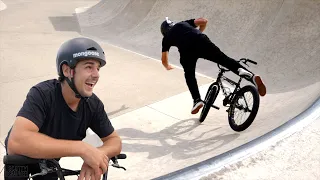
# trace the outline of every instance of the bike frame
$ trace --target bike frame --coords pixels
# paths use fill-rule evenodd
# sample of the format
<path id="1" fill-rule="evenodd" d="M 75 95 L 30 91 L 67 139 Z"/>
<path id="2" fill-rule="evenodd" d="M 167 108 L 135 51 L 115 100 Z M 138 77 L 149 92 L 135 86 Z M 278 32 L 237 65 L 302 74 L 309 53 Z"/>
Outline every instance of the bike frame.
<path id="1" fill-rule="evenodd" d="M 242 77 L 239 78 L 238 82 L 236 82 L 230 79 L 223 75 L 226 72 L 231 70 L 226 70 L 222 68 L 219 67 L 219 64 L 218 66 L 220 70 L 218 76 L 217 75 L 217 80 L 210 85 L 209 90 L 215 86 L 217 89 L 216 94 L 217 96 L 222 88 L 223 95 L 227 98 L 227 103 L 225 104 L 229 104 L 235 95 L 235 94 L 238 90 L 240 88 L 240 84 L 242 80 Z M 226 87 L 222 84 L 222 80 L 224 80 L 231 84 L 231 85 L 235 86 L 234 90 L 229 95 L 226 91 Z"/>
<path id="2" fill-rule="evenodd" d="M 223 94 L 225 97 L 223 100 L 223 106 L 228 107 L 227 111 L 229 114 L 230 107 L 234 108 L 233 107 L 233 105 L 237 106 L 237 103 L 233 104 L 235 99 L 233 98 L 237 98 L 238 92 L 242 92 L 242 87 L 240 87 L 241 82 L 244 77 L 240 76 L 238 82 L 232 80 L 224 75 L 224 73 L 230 71 L 230 70 L 223 68 L 218 64 L 217 64 L 219 71 L 216 81 L 213 82 L 209 87 L 206 94 L 204 102 L 205 103 L 204 108 L 203 108 L 199 119 L 200 123 L 204 121 L 211 107 L 215 108 L 215 109 L 219 110 L 220 108 L 214 105 L 214 103 L 221 89 L 222 89 Z M 232 124 L 230 124 L 234 121 L 229 119 L 229 123 L 232 129 L 239 131 L 246 129 L 248 127 L 242 128 L 244 127 L 236 127 Z M 249 59 L 248 59 L 243 58 L 238 61 L 240 63 L 241 61 L 249 67 L 250 66 L 246 63 L 249 62 L 254 64 L 258 64 L 256 62 Z M 234 90 L 232 91 L 226 86 L 224 86 L 222 82 L 223 80 L 228 82 L 229 83 L 233 86 L 234 86 Z M 244 91 L 252 91 L 253 86 L 244 86 L 243 92 Z M 252 123 L 253 119 L 251 118 L 248 125 Z M 254 91 L 255 95 L 258 95 L 257 91 Z M 254 112 L 254 116 L 256 115 L 257 111 Z M 229 92 L 227 92 L 227 89 L 229 89 Z M 241 107 L 242 109 L 242 106 L 238 106 Z M 233 114 L 233 112 L 230 113 Z"/>

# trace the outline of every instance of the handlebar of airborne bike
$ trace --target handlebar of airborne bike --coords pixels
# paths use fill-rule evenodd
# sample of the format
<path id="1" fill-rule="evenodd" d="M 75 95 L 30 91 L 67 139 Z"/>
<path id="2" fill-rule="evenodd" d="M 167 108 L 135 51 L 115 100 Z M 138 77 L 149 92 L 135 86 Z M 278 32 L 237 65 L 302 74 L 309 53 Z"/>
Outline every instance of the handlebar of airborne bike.
<path id="1" fill-rule="evenodd" d="M 61 168 L 60 165 L 57 160 L 53 159 L 36 159 L 28 157 L 21 155 L 5 155 L 3 159 L 3 162 L 5 165 L 18 166 L 37 164 L 39 164 L 41 171 L 41 172 L 35 174 L 28 178 L 32 178 L 36 176 L 43 176 L 48 174 L 49 173 L 57 173 L 57 175 L 60 179 L 64 179 L 64 176 L 76 175 L 80 175 L 80 170 L 72 170 Z M 126 154 L 120 154 L 116 156 L 111 158 L 112 162 L 113 162 L 112 166 L 116 168 L 121 168 L 125 170 L 127 170 L 125 168 L 119 165 L 117 160 L 120 159 L 126 159 Z M 47 167 L 47 163 L 49 163 L 54 166 L 52 167 Z"/>
<path id="2" fill-rule="evenodd" d="M 249 67 L 248 63 L 247 65 L 248 62 L 253 64 L 257 65 L 257 62 L 254 61 L 247 58 L 242 58 L 239 60 L 235 60 L 240 63 L 241 62 L 242 62 L 248 66 Z M 220 67 L 219 63 L 218 65 L 217 63 L 218 68 L 222 70 L 224 72 L 230 71 L 230 70 Z"/>

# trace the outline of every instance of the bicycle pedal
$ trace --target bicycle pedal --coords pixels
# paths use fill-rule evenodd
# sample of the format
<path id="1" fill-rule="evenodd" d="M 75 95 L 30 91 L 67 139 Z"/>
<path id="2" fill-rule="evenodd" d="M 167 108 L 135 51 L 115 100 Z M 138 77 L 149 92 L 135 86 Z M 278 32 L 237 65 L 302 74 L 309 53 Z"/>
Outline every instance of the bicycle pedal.
<path id="1" fill-rule="evenodd" d="M 218 110 L 220 109 L 220 108 L 214 105 L 211 105 L 212 107 Z"/>

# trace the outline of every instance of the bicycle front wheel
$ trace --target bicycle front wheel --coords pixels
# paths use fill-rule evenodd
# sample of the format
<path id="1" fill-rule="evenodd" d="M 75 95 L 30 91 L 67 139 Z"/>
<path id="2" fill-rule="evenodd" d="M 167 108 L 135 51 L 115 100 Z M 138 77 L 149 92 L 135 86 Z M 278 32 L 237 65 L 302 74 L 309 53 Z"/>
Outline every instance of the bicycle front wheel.
<path id="1" fill-rule="evenodd" d="M 243 131 L 249 127 L 251 125 L 255 118 L 257 114 L 259 108 L 260 98 L 257 90 L 254 86 L 250 85 L 248 85 L 243 87 L 236 93 L 230 105 L 230 107 L 228 111 L 228 116 L 229 124 L 230 126 L 233 130 L 238 132 Z"/>
<path id="2" fill-rule="evenodd" d="M 211 107 L 211 106 L 214 102 L 216 98 L 218 93 L 217 92 L 218 90 L 216 85 L 212 85 L 214 86 L 210 86 L 210 88 L 209 88 L 204 101 L 204 106 L 201 112 L 201 114 L 199 120 L 200 123 L 204 121 Z"/>

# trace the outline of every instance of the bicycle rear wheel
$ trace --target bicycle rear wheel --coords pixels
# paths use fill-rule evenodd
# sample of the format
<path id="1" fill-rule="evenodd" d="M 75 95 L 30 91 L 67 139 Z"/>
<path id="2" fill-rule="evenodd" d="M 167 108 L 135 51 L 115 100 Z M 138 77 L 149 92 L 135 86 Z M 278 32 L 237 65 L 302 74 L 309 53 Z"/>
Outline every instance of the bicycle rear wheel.
<path id="1" fill-rule="evenodd" d="M 204 106 L 202 110 L 200 115 L 199 122 L 202 123 L 205 119 L 211 107 L 211 106 L 214 102 L 216 98 L 218 93 L 217 94 L 218 88 L 217 90 L 217 85 L 213 85 L 211 86 L 210 86 L 206 95 L 204 102 Z"/>
<path id="2" fill-rule="evenodd" d="M 228 116 L 229 124 L 230 126 L 233 130 L 238 132 L 243 131 L 249 127 L 251 125 L 255 118 L 257 114 L 259 108 L 260 98 L 257 90 L 254 86 L 250 85 L 249 85 L 242 87 L 236 94 L 232 100 L 230 107 L 228 111 Z M 242 113 L 246 113 L 246 115 L 241 114 Z M 243 122 L 241 123 L 238 122 Z"/>

